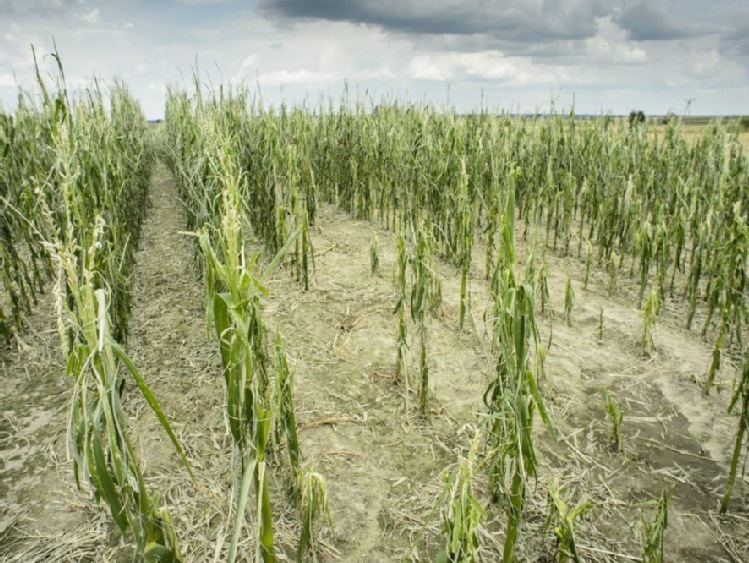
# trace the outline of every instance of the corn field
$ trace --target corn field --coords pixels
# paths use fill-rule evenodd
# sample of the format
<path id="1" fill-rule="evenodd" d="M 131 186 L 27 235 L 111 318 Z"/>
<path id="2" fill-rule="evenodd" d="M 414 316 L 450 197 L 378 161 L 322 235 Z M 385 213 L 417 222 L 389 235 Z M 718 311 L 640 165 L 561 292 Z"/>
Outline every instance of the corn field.
<path id="1" fill-rule="evenodd" d="M 736 123 L 715 121 L 691 135 L 677 119 L 661 126 L 605 116 L 580 118 L 574 112 L 526 117 L 483 110 L 470 114 L 392 100 L 377 105 L 350 97 L 299 106 L 272 106 L 243 85 L 207 90 L 197 76 L 191 89 L 168 89 L 164 124 L 151 129 L 125 84 L 95 82 L 85 92 L 69 93 L 60 62 L 55 79 L 38 78 L 37 92 L 20 92 L 17 111 L 0 116 L 0 340 L 11 371 L 39 336 L 36 322 L 50 308 L 68 392 L 65 457 L 72 484 L 94 515 L 105 514 L 108 541 L 74 560 L 219 561 L 334 560 L 495 561 L 742 560 L 749 557 L 749 535 L 741 521 L 747 500 L 744 482 L 749 414 L 747 267 L 749 248 L 749 160 Z M 157 278 L 164 294 L 182 287 L 197 303 L 147 317 L 154 327 L 132 325 L 150 306 L 138 298 L 139 261 L 153 251 L 144 233 L 158 168 L 166 209 L 178 219 L 172 251 L 186 254 L 187 272 Z M 187 337 L 205 344 L 188 362 L 197 371 L 150 365 L 130 334 L 153 334 L 157 354 L 175 362 L 190 353 Z M 32 560 L 29 536 L 15 520 L 0 536 L 12 560 Z M 166 442 L 172 462 L 157 463 L 156 439 Z M 147 412 L 156 419 L 159 437 L 141 432 Z M 10 421 L 0 436 L 9 446 L 17 426 Z M 153 256 L 166 266 L 173 257 Z"/>

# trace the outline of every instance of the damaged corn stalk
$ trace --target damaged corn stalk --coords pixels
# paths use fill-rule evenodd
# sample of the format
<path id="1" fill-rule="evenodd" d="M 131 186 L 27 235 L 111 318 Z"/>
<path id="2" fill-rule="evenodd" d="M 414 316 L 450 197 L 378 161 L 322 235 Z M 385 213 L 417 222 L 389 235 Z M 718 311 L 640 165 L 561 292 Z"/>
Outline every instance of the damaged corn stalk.
<path id="1" fill-rule="evenodd" d="M 738 419 L 738 424 L 729 472 L 723 496 L 721 502 L 720 509 L 721 515 L 727 512 L 742 453 L 747 447 L 744 443 L 746 434 L 749 430 L 749 350 L 744 355 L 743 365 L 728 409 L 729 414 L 735 412 L 739 406 Z"/>
<path id="2" fill-rule="evenodd" d="M 489 427 L 487 444 L 490 451 L 489 470 L 489 487 L 493 501 L 501 503 L 507 515 L 507 528 L 502 560 L 509 562 L 515 561 L 515 547 L 523 518 L 527 483 L 536 477 L 537 461 L 533 444 L 533 421 L 537 410 L 551 435 L 555 437 L 555 429 L 546 411 L 538 385 L 543 369 L 543 355 L 535 319 L 533 277 L 520 284 L 515 281 L 514 264 L 514 192 L 508 195 L 503 225 L 504 257 L 498 260 L 492 290 L 494 321 L 494 346 L 497 353 L 496 376 L 484 393 L 484 402 L 488 410 L 486 422 Z M 535 355 L 535 374 L 531 365 L 531 358 Z M 532 265 L 527 271 L 534 272 Z"/>
<path id="3" fill-rule="evenodd" d="M 147 382 L 126 353 L 122 344 L 126 338 L 130 299 L 128 279 L 145 209 L 145 198 L 152 160 L 152 149 L 145 133 L 145 121 L 139 107 L 120 84 L 112 87 L 109 114 L 100 88 L 86 91 L 87 99 L 72 105 L 66 92 L 59 54 L 54 54 L 59 70 L 58 92 L 53 101 L 41 77 L 37 76 L 44 102 L 41 118 L 46 120 L 47 153 L 57 161 L 43 177 L 28 177 L 34 188 L 37 216 L 26 223 L 56 268 L 55 300 L 61 346 L 66 359 L 66 373 L 74 382 L 68 421 L 68 452 L 78 488 L 87 482 L 97 503 L 103 499 L 122 534 L 132 530 L 136 545 L 136 558 L 147 561 L 178 562 L 182 560 L 168 508 L 160 506 L 159 494 L 148 492 L 126 423 L 121 396 L 126 379 L 134 382 L 174 445 L 191 477 L 191 469 L 179 442 Z"/>
<path id="4" fill-rule="evenodd" d="M 421 560 L 417 552 L 417 544 L 427 528 L 439 510 L 442 522 L 441 531 L 445 541 L 445 547 L 437 553 L 435 559 L 436 563 L 473 563 L 482 560 L 479 530 L 487 518 L 487 513 L 474 492 L 476 473 L 483 465 L 477 460 L 480 441 L 480 432 L 476 430 L 467 456 L 459 456 L 457 468 L 452 471 L 445 469 L 443 473 L 444 484 L 437 500 L 426 518 L 420 533 L 405 559 L 412 560 Z"/>
<path id="5" fill-rule="evenodd" d="M 280 333 L 276 332 L 274 348 L 275 356 L 275 379 L 276 423 L 274 427 L 276 445 L 282 444 L 282 434 L 285 439 L 289 467 L 291 471 L 290 488 L 292 499 L 299 501 L 300 497 L 299 481 L 300 475 L 299 462 L 301 455 L 297 432 L 297 426 L 292 393 L 293 385 L 292 374 L 289 369 L 287 359 L 283 347 Z"/>
<path id="6" fill-rule="evenodd" d="M 307 470 L 300 478 L 302 522 L 302 530 L 296 556 L 297 563 L 301 563 L 306 553 L 311 553 L 314 561 L 316 553 L 316 541 L 318 530 L 318 525 L 321 519 L 332 528 L 332 519 L 329 507 L 327 485 L 323 476 L 315 471 Z"/>
<path id="7" fill-rule="evenodd" d="M 259 253 L 247 257 L 243 236 L 240 194 L 241 172 L 231 156 L 228 140 L 217 135 L 217 146 L 225 150 L 218 150 L 212 163 L 223 182 L 222 191 L 223 214 L 215 248 L 212 244 L 208 224 L 197 233 L 200 250 L 205 258 L 208 319 L 213 324 L 220 347 L 221 359 L 226 387 L 226 418 L 234 443 L 241 483 L 235 499 L 236 510 L 233 534 L 227 559 L 235 562 L 251 485 L 254 484 L 256 496 L 256 561 L 261 557 L 268 563 L 276 560 L 269 486 L 266 474 L 266 459 L 271 431 L 273 410 L 273 390 L 269 376 L 269 359 L 266 347 L 266 334 L 260 297 L 268 294 L 263 281 L 276 267 L 296 237 L 292 236 L 266 268 L 261 272 L 258 265 Z"/>
<path id="8" fill-rule="evenodd" d="M 406 290 L 408 257 L 407 252 L 405 232 L 403 226 L 396 239 L 397 253 L 394 277 L 394 284 L 396 296 L 396 303 L 394 311 L 398 316 L 398 334 L 396 348 L 396 357 L 395 378 L 397 382 L 404 381 L 406 386 L 406 397 L 408 401 L 409 386 L 408 375 L 408 359 L 407 352 L 408 348 L 407 337 L 406 314 Z"/>
<path id="9" fill-rule="evenodd" d="M 52 255 L 58 267 L 57 301 L 61 325 L 69 330 L 61 332 L 63 349 L 67 351 L 66 373 L 74 380 L 73 395 L 68 424 L 68 454 L 72 457 L 75 478 L 79 489 L 83 481 L 88 481 L 97 502 L 102 499 L 107 505 L 116 524 L 123 534 L 130 528 L 135 538 L 138 557 L 146 561 L 178 562 L 182 560 L 168 508 L 159 506 L 159 495 L 148 493 L 126 424 L 121 394 L 126 376 L 134 381 L 171 440 L 191 476 L 192 472 L 184 453 L 156 398 L 142 375 L 112 336 L 108 294 L 104 288 L 95 289 L 96 274 L 93 269 L 105 226 L 102 218 L 98 217 L 89 249 L 80 249 L 71 238 L 65 243 L 58 241 L 52 246 Z M 73 308 L 68 307 L 64 292 L 65 286 L 74 304 Z"/>
<path id="10" fill-rule="evenodd" d="M 555 477 L 547 484 L 549 513 L 547 520 L 547 528 L 553 528 L 556 539 L 556 560 L 560 563 L 566 563 L 570 560 L 579 563 L 583 560 L 578 553 L 575 535 L 575 521 L 594 507 L 592 503 L 584 502 L 573 507 L 569 507 L 567 503 L 562 497 L 562 491 Z"/>
<path id="11" fill-rule="evenodd" d="M 411 270 L 412 276 L 410 310 L 412 319 L 417 326 L 420 348 L 419 373 L 420 385 L 419 389 L 420 409 L 421 416 L 428 416 L 429 371 L 427 357 L 427 311 L 437 312 L 441 303 L 441 283 L 434 267 L 432 256 L 432 244 L 427 229 L 423 227 L 412 233 L 413 242 L 415 247 L 415 254 L 411 260 Z"/>
<path id="12" fill-rule="evenodd" d="M 440 501 L 442 505 L 442 533 L 446 540 L 445 548 L 437 554 L 436 560 L 439 563 L 445 563 L 457 561 L 464 562 L 471 562 L 480 561 L 480 544 L 478 530 L 486 519 L 487 515 L 485 510 L 474 494 L 474 476 L 477 465 L 477 453 L 481 434 L 477 431 L 472 442 L 470 451 L 465 459 L 461 456 L 458 463 L 458 468 L 450 474 L 445 470 L 444 477 L 445 483 Z"/>

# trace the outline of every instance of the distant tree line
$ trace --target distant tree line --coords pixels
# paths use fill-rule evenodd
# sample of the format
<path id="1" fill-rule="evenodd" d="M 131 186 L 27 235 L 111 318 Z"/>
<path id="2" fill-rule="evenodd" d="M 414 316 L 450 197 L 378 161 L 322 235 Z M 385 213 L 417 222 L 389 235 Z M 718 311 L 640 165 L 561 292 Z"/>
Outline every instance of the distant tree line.
<path id="1" fill-rule="evenodd" d="M 642 123 L 646 122 L 646 117 L 643 111 L 639 110 L 632 110 L 629 115 L 629 125 L 632 126 Z"/>

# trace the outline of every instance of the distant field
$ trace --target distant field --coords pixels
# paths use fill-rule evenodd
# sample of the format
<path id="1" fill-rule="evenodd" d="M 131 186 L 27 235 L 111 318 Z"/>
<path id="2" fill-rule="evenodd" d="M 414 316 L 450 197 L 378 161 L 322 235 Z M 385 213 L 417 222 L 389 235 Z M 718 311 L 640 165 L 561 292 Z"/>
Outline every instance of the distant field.
<path id="1" fill-rule="evenodd" d="M 707 126 L 717 121 L 723 125 L 728 125 L 730 130 L 737 125 L 739 133 L 738 136 L 745 149 L 749 151 L 749 127 L 741 124 L 741 120 L 748 120 L 745 122 L 749 125 L 749 116 L 686 116 L 684 117 L 677 117 L 681 122 L 681 129 L 686 139 L 691 141 L 699 137 L 704 131 Z M 659 134 L 667 128 L 664 122 L 665 116 L 647 116 L 648 126 Z M 623 119 L 628 118 L 625 115 Z"/>

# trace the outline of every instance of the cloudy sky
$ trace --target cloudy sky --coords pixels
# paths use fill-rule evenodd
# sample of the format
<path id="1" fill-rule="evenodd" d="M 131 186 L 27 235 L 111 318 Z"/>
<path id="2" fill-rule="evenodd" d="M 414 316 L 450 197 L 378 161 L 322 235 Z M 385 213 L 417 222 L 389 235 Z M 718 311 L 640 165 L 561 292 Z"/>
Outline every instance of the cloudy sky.
<path id="1" fill-rule="evenodd" d="M 130 86 L 150 118 L 162 117 L 166 84 L 190 85 L 195 67 L 205 83 L 246 83 L 269 103 L 318 103 L 321 96 L 339 96 L 347 80 L 350 92 L 379 101 L 382 97 L 450 104 L 462 112 L 484 105 L 490 108 L 524 112 L 570 107 L 574 99 L 578 113 L 626 113 L 635 108 L 650 114 L 683 113 L 687 99 L 692 99 L 691 114 L 749 114 L 749 3 L 743 0 L 173 0 L 0 0 L 0 104 L 12 110 L 18 87 L 33 88 L 32 43 L 46 72 L 54 66 L 49 54 L 55 40 L 70 86 L 84 86 L 95 76 L 108 80 L 118 76 Z"/>

